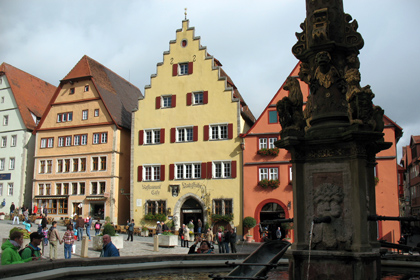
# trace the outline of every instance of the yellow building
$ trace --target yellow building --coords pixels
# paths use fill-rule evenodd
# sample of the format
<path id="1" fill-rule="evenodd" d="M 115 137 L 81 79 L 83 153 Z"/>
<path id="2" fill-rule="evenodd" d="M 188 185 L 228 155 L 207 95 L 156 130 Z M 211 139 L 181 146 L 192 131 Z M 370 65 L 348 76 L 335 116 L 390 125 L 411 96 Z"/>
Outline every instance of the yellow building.
<path id="1" fill-rule="evenodd" d="M 211 219 L 214 213 L 221 220 L 233 214 L 233 220 L 228 223 L 221 221 L 217 224 L 237 228 L 242 233 L 242 154 L 240 134 L 245 133 L 253 123 L 255 119 L 230 78 L 222 70 L 220 62 L 207 53 L 207 49 L 200 44 L 200 38 L 194 36 L 194 28 L 188 28 L 189 21 L 185 19 L 182 23 L 182 29 L 177 30 L 175 40 L 171 41 L 169 51 L 164 52 L 163 61 L 157 65 L 157 73 L 151 76 L 151 84 L 145 87 L 145 97 L 139 100 L 137 111 L 133 113 L 132 143 L 132 154 L 131 215 L 137 223 L 143 219 L 150 226 L 155 226 L 157 220 L 162 219 L 156 214 L 165 214 L 168 220 L 173 220 L 176 229 L 193 219 L 197 231 L 198 218 L 206 225 L 214 226 L 216 219 Z"/>
<path id="2" fill-rule="evenodd" d="M 130 170 L 130 146 L 131 112 L 141 94 L 140 90 L 107 68 L 85 55 L 61 82 L 53 97 L 36 130 L 35 171 L 33 187 L 34 202 L 39 208 L 46 207 L 50 216 L 58 218 L 69 217 L 74 213 L 85 217 L 90 214 L 95 219 L 103 219 L 108 215 L 114 223 L 124 223 L 129 216 L 129 203 Z"/>

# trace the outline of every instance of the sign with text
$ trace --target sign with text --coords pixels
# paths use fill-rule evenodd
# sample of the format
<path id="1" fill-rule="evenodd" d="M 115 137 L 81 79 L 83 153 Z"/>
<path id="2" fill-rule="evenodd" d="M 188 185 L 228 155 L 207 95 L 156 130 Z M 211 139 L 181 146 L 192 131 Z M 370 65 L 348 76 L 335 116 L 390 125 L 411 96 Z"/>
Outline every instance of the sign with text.
<path id="1" fill-rule="evenodd" d="M 11 173 L 3 173 L 5 174 L 0 174 L 0 180 L 10 180 L 11 178 Z"/>

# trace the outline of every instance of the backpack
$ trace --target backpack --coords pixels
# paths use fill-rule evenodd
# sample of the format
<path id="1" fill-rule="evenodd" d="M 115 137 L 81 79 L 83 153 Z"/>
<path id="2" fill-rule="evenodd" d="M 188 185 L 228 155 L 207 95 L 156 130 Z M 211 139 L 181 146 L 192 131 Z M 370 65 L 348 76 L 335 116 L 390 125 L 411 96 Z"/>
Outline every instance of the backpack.
<path id="1" fill-rule="evenodd" d="M 52 225 L 48 230 L 47 237 L 47 239 L 50 239 L 50 236 L 53 229 Z"/>
<path id="2" fill-rule="evenodd" d="M 31 250 L 31 256 L 34 257 L 35 257 L 34 253 L 35 251 L 31 246 L 27 245 L 26 244 L 25 248 L 22 249 L 18 252 L 21 257 L 22 257 L 22 255 L 23 251 L 27 248 L 30 248 Z"/>
<path id="3" fill-rule="evenodd" d="M 100 229 L 101 225 L 98 223 L 96 224 L 95 225 L 95 229 Z"/>

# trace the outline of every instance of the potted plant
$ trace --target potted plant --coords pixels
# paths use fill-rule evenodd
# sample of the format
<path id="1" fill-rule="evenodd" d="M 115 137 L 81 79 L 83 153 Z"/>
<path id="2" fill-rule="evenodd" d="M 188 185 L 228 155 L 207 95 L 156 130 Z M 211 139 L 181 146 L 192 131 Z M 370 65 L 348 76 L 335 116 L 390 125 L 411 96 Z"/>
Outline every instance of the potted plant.
<path id="1" fill-rule="evenodd" d="M 272 180 L 264 179 L 260 181 L 259 180 L 258 185 L 261 187 L 265 189 L 274 189 L 278 188 L 280 183 L 279 180 Z"/>
<path id="2" fill-rule="evenodd" d="M 174 247 L 178 245 L 178 236 L 169 231 L 166 231 L 159 235 L 159 246 L 162 247 Z"/>
<path id="3" fill-rule="evenodd" d="M 146 227 L 146 223 L 145 220 L 141 220 L 140 222 L 141 226 L 141 231 L 140 235 L 144 237 L 148 237 L 149 235 L 149 230 L 147 226 Z"/>
<path id="4" fill-rule="evenodd" d="M 5 218 L 5 213 L 4 212 L 0 212 L 0 220 L 4 220 Z"/>
<path id="5" fill-rule="evenodd" d="M 244 228 L 248 229 L 248 234 L 246 236 L 246 241 L 248 242 L 252 242 L 252 237 L 253 237 L 251 233 L 251 229 L 255 227 L 256 226 L 256 222 L 255 218 L 249 216 L 244 218 L 243 223 Z"/>
<path id="6" fill-rule="evenodd" d="M 103 232 L 100 234 L 92 237 L 93 242 L 92 247 L 93 245 L 93 249 L 98 251 L 102 250 L 103 245 L 103 241 L 102 237 L 106 234 L 110 235 L 112 243 L 116 246 L 117 249 L 122 249 L 123 247 L 123 236 L 121 235 L 117 235 L 115 231 L 115 229 L 113 225 L 109 223 L 106 223 L 103 228 Z"/>

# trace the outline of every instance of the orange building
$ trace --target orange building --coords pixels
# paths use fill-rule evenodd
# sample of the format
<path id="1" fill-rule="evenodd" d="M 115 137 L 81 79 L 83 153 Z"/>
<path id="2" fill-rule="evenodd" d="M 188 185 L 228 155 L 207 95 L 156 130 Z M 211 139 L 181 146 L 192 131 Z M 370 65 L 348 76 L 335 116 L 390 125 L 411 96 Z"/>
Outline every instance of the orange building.
<path id="1" fill-rule="evenodd" d="M 245 145 L 243 170 L 244 178 L 244 217 L 249 216 L 254 217 L 258 224 L 265 220 L 284 219 L 293 218 L 293 207 L 301 201 L 293 201 L 292 172 L 291 155 L 287 150 L 275 148 L 274 142 L 279 140 L 279 131 L 281 130 L 276 109 L 276 103 L 288 94 L 283 84 L 250 130 L 243 136 Z M 384 116 L 385 127 L 384 132 L 385 141 L 393 143 L 391 148 L 377 154 L 377 161 L 376 174 L 378 181 L 376 188 L 376 206 L 378 215 L 393 216 L 399 216 L 398 195 L 398 186 L 396 156 L 396 144 L 402 134 L 402 129 L 389 118 Z M 399 222 L 386 221 L 388 222 L 379 222 L 378 238 L 384 238 L 388 241 L 395 242 L 399 239 Z M 282 237 L 290 237 L 293 242 L 293 235 L 290 230 L 291 224 L 283 224 Z M 309 89 L 307 84 L 299 80 L 305 103 L 309 94 Z M 260 227 L 256 226 L 252 231 L 255 241 L 261 241 Z M 298 78 L 299 68 L 299 62 L 289 76 Z M 269 231 L 272 237 L 276 229 L 272 227 Z"/>

